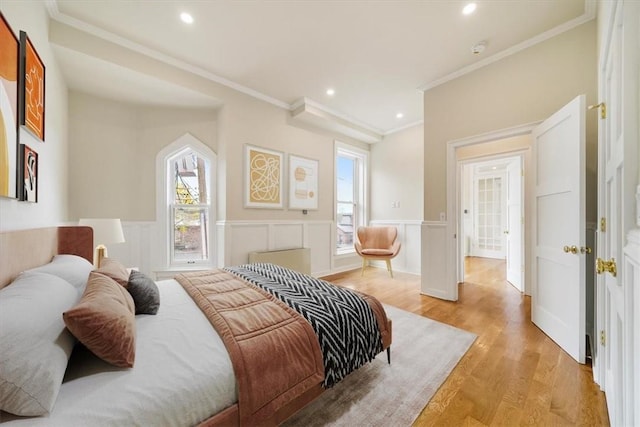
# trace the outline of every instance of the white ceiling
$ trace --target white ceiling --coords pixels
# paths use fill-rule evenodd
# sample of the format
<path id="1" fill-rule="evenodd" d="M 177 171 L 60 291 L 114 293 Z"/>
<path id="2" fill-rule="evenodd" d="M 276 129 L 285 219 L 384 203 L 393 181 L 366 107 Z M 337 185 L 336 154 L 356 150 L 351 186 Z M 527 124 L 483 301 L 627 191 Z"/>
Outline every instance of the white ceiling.
<path id="1" fill-rule="evenodd" d="M 75 0 L 49 0 L 49 8 L 53 18 L 117 42 L 123 37 L 142 49 L 148 49 L 228 81 L 241 90 L 253 93 L 277 105 L 287 107 L 304 97 L 359 125 L 383 134 L 420 122 L 422 118 L 422 91 L 459 74 L 478 67 L 593 18 L 592 0 L 478 0 L 475 14 L 464 16 L 461 11 L 466 2 L 451 0 L 383 0 L 379 1 L 285 0 L 206 1 L 136 0 L 121 1 Z M 70 86 L 75 89 L 132 102 L 196 106 L 217 105 L 219 101 L 175 87 L 63 48 L 56 48 L 56 54 Z M 472 55 L 471 46 L 485 40 L 488 46 L 481 55 Z M 195 23 L 186 26 L 178 17 L 183 10 L 192 13 Z M 329 86 L 337 92 L 332 98 L 324 93 Z M 134 92 L 125 89 L 134 86 L 140 88 Z M 399 111 L 405 115 L 400 119 L 395 117 Z"/>

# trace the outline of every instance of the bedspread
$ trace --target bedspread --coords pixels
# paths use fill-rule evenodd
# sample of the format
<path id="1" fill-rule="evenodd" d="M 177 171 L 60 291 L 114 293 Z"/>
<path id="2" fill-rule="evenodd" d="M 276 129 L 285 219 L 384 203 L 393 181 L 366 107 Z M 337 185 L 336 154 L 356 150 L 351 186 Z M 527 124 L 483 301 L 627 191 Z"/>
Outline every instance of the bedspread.
<path id="1" fill-rule="evenodd" d="M 375 358 L 382 350 L 382 337 L 375 313 L 362 295 L 352 290 L 334 285 L 330 283 L 296 271 L 269 263 L 254 263 L 224 269 L 252 283 L 273 295 L 302 315 L 312 326 L 318 338 L 323 356 L 325 378 L 323 384 L 324 388 L 330 388 L 349 374 Z"/>
<path id="2" fill-rule="evenodd" d="M 175 278 L 190 295 L 219 333 L 231 357 L 238 387 L 238 411 L 241 425 L 253 425 L 269 418 L 288 403 L 322 382 L 324 374 L 321 350 L 313 330 L 303 317 L 271 295 L 227 272 L 220 270 L 180 274 Z"/>

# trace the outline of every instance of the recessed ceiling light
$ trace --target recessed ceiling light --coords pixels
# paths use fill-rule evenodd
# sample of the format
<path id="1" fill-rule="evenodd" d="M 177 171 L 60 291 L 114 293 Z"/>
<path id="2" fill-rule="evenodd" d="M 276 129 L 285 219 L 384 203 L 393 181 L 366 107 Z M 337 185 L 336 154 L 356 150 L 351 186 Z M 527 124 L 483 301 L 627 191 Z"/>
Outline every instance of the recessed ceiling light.
<path id="1" fill-rule="evenodd" d="M 326 90 L 326 94 L 329 96 L 333 96 L 335 94 L 335 90 L 331 88 L 330 88 Z"/>
<path id="2" fill-rule="evenodd" d="M 462 13 L 465 15 L 469 15 L 473 13 L 476 9 L 477 7 L 476 3 L 469 3 L 463 8 Z"/>
<path id="3" fill-rule="evenodd" d="M 404 117 L 403 113 L 400 112 L 396 114 L 396 118 L 398 118 L 399 119 Z"/>
<path id="4" fill-rule="evenodd" d="M 187 13 L 188 12 L 184 12 L 180 14 L 180 18 L 184 23 L 191 24 L 194 22 L 194 19 L 191 14 Z"/>

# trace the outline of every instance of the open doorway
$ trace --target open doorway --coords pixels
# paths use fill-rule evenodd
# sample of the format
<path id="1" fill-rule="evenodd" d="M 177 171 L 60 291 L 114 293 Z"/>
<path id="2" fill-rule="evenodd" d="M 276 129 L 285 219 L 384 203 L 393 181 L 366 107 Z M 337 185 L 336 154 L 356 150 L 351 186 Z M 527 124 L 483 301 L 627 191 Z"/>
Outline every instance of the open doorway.
<path id="1" fill-rule="evenodd" d="M 531 207 L 527 194 L 530 190 L 531 184 L 527 171 L 531 166 L 531 130 L 534 124 L 454 142 L 449 147 L 449 161 L 453 166 L 449 182 L 455 185 L 449 190 L 454 195 L 448 211 L 456 217 L 452 233 L 462 238 L 456 239 L 455 252 L 457 283 L 465 282 L 465 262 L 467 255 L 475 255 L 477 260 L 497 260 L 503 263 L 503 270 L 496 270 L 493 265 L 487 270 L 494 272 L 497 280 L 501 276 L 505 281 L 508 272 L 508 281 L 520 292 L 530 296 L 530 271 L 526 261 L 529 255 L 527 244 L 530 240 L 530 230 L 527 226 L 528 214 Z M 473 247 L 473 233 L 480 237 L 480 230 L 473 227 L 472 221 L 480 222 L 479 212 L 472 212 L 473 188 L 479 186 L 480 177 L 489 178 L 500 169 L 500 193 L 506 204 L 501 204 L 502 218 L 491 222 L 491 239 L 500 243 L 502 254 L 497 256 L 503 258 L 483 258 L 487 253 L 477 252 Z M 493 181 L 484 180 L 485 192 L 488 184 L 492 186 L 491 197 L 498 197 L 494 192 L 497 186 L 494 174 Z M 463 202 L 466 192 L 468 199 L 465 207 Z M 477 171 L 474 185 L 473 170 Z M 507 184 L 519 179 L 519 183 Z M 485 233 L 484 238 L 488 238 L 489 233 Z M 489 264 L 483 263 L 482 269 Z M 480 195 L 475 196 L 480 202 Z"/>
<path id="2" fill-rule="evenodd" d="M 484 269 L 504 278 L 520 292 L 524 292 L 524 247 L 523 154 L 514 155 L 493 155 L 461 162 L 460 197 L 459 209 L 461 245 L 463 264 L 463 280 L 468 283 L 467 276 L 471 268 L 473 275 L 477 274 L 477 269 Z"/>

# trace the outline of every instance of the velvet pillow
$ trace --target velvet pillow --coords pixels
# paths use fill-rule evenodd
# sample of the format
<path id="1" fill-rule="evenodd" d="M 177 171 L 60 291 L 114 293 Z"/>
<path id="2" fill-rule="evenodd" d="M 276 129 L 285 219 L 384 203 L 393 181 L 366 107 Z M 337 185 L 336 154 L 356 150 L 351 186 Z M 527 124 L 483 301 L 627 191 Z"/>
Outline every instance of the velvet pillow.
<path id="1" fill-rule="evenodd" d="M 124 287 L 126 287 L 129 279 L 129 273 L 125 267 L 118 261 L 114 259 L 110 258 L 103 258 L 101 262 L 100 268 L 95 271 L 104 275 L 111 278 Z"/>
<path id="2" fill-rule="evenodd" d="M 111 364 L 118 367 L 132 367 L 135 359 L 136 330 L 135 325 L 135 309 L 133 301 L 126 289 L 107 276 L 94 271 L 90 274 L 86 289 L 79 303 L 74 307 L 63 314 L 64 322 L 73 335 L 98 357 Z"/>
<path id="3" fill-rule="evenodd" d="M 127 289 L 133 299 L 135 307 L 135 314 L 148 314 L 155 315 L 158 311 L 160 303 L 159 291 L 155 282 L 143 273 L 134 270 L 130 274 Z"/>
<path id="4" fill-rule="evenodd" d="M 53 408 L 61 386 L 69 358 L 76 341 L 66 329 L 60 314 L 77 303 L 79 296 L 76 288 L 61 278 L 48 274 L 33 272 L 24 272 L 17 277 L 14 282 L 0 291 L 0 410 L 22 416 L 35 416 L 49 414 Z"/>
<path id="5" fill-rule="evenodd" d="M 89 273 L 93 270 L 93 266 L 90 262 L 83 258 L 75 255 L 65 254 L 61 254 L 55 256 L 51 262 L 42 266 L 27 270 L 29 272 L 36 272 L 50 274 L 61 278 L 68 282 L 76 288 L 81 296 L 86 285 L 88 279 Z"/>

